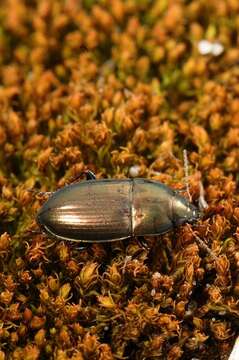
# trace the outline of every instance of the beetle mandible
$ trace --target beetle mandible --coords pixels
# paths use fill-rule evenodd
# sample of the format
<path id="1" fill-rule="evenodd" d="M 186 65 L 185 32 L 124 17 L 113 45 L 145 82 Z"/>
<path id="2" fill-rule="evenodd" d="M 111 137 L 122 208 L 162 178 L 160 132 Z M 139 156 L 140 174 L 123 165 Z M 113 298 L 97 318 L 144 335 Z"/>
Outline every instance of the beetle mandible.
<path id="1" fill-rule="evenodd" d="M 137 236 L 152 236 L 159 235 L 171 230 L 175 227 L 185 223 L 191 223 L 198 219 L 200 215 L 200 211 L 185 198 L 169 187 L 158 181 L 140 178 L 124 179 L 101 179 L 97 180 L 91 171 L 86 171 L 87 179 L 80 182 L 68 185 L 61 189 L 53 193 L 41 208 L 37 215 L 37 221 L 44 232 L 55 239 L 85 242 L 107 242 L 126 239 L 127 238 Z"/>

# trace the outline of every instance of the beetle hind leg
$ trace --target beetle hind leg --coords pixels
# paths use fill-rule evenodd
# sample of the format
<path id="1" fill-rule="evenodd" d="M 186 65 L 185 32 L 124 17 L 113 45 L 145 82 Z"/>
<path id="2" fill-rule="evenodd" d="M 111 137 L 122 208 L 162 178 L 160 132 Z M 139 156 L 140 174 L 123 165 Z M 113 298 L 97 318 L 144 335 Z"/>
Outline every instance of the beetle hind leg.
<path id="1" fill-rule="evenodd" d="M 74 244 L 73 246 L 75 250 L 80 251 L 89 250 L 92 244 L 88 243 L 81 243 L 81 245 L 76 245 Z"/>
<path id="2" fill-rule="evenodd" d="M 60 243 L 62 241 L 64 243 L 68 245 L 71 249 L 71 250 L 76 251 L 86 251 L 90 250 L 92 244 L 90 243 L 83 242 L 79 240 L 75 241 L 70 239 L 59 238 L 57 239 Z M 52 236 L 51 237 L 52 239 Z"/>

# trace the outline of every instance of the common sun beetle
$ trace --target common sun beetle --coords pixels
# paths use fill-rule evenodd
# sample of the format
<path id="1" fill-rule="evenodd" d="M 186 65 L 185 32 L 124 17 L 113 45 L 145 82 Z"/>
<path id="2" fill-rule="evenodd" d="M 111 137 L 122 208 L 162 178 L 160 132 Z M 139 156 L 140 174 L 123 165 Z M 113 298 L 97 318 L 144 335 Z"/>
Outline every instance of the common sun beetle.
<path id="1" fill-rule="evenodd" d="M 86 171 L 87 179 L 80 182 L 68 185 L 61 189 L 51 194 L 49 198 L 41 208 L 37 215 L 37 221 L 43 231 L 50 236 L 56 239 L 84 242 L 107 242 L 126 239 L 130 237 L 159 235 L 171 230 L 175 227 L 185 223 L 191 223 L 197 220 L 200 216 L 199 210 L 184 197 L 180 195 L 174 190 L 160 182 L 141 178 L 123 179 L 101 179 L 97 180 L 92 172 Z"/>

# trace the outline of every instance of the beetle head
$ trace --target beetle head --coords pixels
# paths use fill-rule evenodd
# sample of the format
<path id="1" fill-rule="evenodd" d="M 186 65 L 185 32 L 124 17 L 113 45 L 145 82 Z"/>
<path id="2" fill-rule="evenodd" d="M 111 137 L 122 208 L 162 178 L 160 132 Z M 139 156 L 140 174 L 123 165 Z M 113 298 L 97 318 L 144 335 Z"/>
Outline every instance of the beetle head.
<path id="1" fill-rule="evenodd" d="M 174 195 L 172 199 L 172 222 L 177 226 L 181 225 L 185 223 L 192 223 L 199 219 L 200 215 L 201 215 L 199 210 L 185 198 L 176 194 Z"/>

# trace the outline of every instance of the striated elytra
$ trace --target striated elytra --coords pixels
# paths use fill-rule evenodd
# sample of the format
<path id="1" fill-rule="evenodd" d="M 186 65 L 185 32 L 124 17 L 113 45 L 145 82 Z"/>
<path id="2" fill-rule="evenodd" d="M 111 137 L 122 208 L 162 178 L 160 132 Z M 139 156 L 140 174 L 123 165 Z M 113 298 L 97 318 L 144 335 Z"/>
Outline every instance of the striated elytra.
<path id="1" fill-rule="evenodd" d="M 93 173 L 87 172 L 87 180 L 69 185 L 53 193 L 41 208 L 37 216 L 37 221 L 44 232 L 55 239 L 85 242 L 107 242 L 125 239 L 133 236 L 156 235 L 162 234 L 173 229 L 174 227 L 188 222 L 191 223 L 198 219 L 200 215 L 199 210 L 185 198 L 181 196 L 175 191 L 160 182 L 146 179 L 104 179 L 96 180 Z"/>

